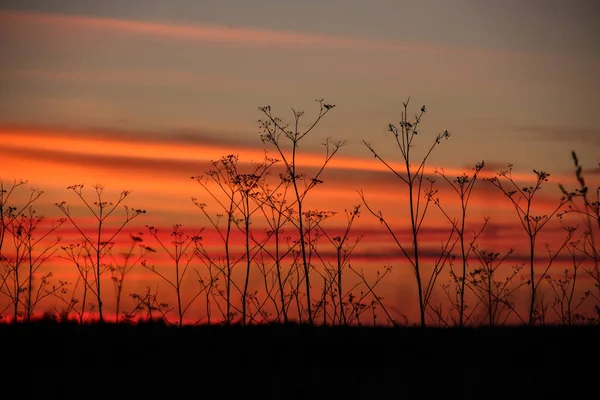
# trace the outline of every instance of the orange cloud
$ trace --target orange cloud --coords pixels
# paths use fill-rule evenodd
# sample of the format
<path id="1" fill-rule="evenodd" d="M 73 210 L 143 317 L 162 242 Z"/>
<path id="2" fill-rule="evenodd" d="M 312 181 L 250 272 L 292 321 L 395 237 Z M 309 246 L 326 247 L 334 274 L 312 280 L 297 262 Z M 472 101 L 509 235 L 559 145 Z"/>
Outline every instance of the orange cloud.
<path id="1" fill-rule="evenodd" d="M 264 158 L 264 149 L 268 150 L 271 157 L 279 158 L 275 148 L 254 146 L 246 144 L 242 147 L 232 149 L 230 141 L 226 140 L 220 143 L 213 138 L 206 138 L 200 135 L 194 138 L 177 136 L 137 133 L 66 129 L 58 129 L 0 126 L 0 144 L 8 156 L 22 152 L 26 158 L 29 152 L 31 158 L 56 158 L 66 162 L 78 158 L 93 160 L 98 157 L 107 157 L 104 167 L 121 168 L 127 159 L 133 162 L 148 163 L 157 166 L 154 172 L 161 172 L 161 166 L 168 170 L 178 165 L 209 162 L 229 154 L 238 154 L 241 162 L 259 161 Z M 329 170 L 368 172 L 383 172 L 382 179 L 396 179 L 386 166 L 377 160 L 344 156 L 341 151 L 329 163 Z M 297 162 L 299 166 L 316 168 L 321 166 L 324 159 L 323 152 L 300 152 Z M 515 171 L 511 176 L 518 182 L 531 182 L 532 174 Z M 463 173 L 471 174 L 471 169 L 445 168 L 444 173 L 448 176 L 457 176 Z M 495 176 L 497 171 L 486 170 L 481 171 L 480 178 L 489 178 Z M 390 166 L 401 173 L 405 165 L 391 161 Z M 427 166 L 424 173 L 431 175 L 438 171 L 436 167 Z M 145 169 L 150 165 L 139 165 Z"/>
<path id="2" fill-rule="evenodd" d="M 264 148 L 246 143 L 235 143 L 215 137 L 204 138 L 202 134 L 185 136 L 150 133 L 146 134 L 122 131 L 103 131 L 0 126 L 0 155 L 2 159 L 2 178 L 7 182 L 15 178 L 29 179 L 34 185 L 46 191 L 52 202 L 66 201 L 76 208 L 80 205 L 75 195 L 65 190 L 68 185 L 83 183 L 90 195 L 94 183 L 105 184 L 107 199 L 117 198 L 121 190 L 133 190 L 126 203 L 133 207 L 146 209 L 153 218 L 169 223 L 188 221 L 199 224 L 200 213 L 192 203 L 189 197 L 207 198 L 208 194 L 190 177 L 202 174 L 211 168 L 210 162 L 230 153 L 239 154 L 242 168 L 249 162 L 264 159 Z M 408 195 L 405 185 L 378 160 L 344 156 L 343 149 L 332 160 L 322 177 L 325 182 L 306 198 L 307 207 L 340 212 L 361 202 L 357 190 L 362 189 L 370 206 L 376 211 L 381 209 L 394 227 L 408 223 L 407 205 Z M 470 201 L 470 221 L 479 221 L 493 212 L 493 218 L 516 218 L 512 205 L 499 190 L 487 182 L 480 181 L 477 185 Z M 555 183 L 566 181 L 553 176 L 548 188 L 542 191 L 536 200 L 536 212 L 546 212 L 556 205 L 559 193 Z M 445 211 L 452 215 L 458 215 L 458 198 L 455 192 L 438 177 L 438 196 Z M 313 174 L 322 163 L 324 154 L 302 150 L 297 165 L 309 174 Z M 531 173 L 514 172 L 513 176 L 517 182 L 530 184 L 535 176 Z M 446 176 L 458 176 L 469 169 L 445 169 Z M 443 216 L 432 207 L 432 220 L 444 221 Z M 480 178 L 494 177 L 495 171 L 483 170 Z M 404 165 L 391 164 L 401 172 Z M 430 175 L 436 171 L 433 167 L 425 170 Z M 275 178 L 282 167 L 272 173 Z M 269 149 L 269 155 L 274 156 L 274 149 Z M 211 205 L 211 212 L 218 211 Z M 197 216 L 190 221 L 190 214 Z M 56 215 L 55 209 L 50 215 Z"/>

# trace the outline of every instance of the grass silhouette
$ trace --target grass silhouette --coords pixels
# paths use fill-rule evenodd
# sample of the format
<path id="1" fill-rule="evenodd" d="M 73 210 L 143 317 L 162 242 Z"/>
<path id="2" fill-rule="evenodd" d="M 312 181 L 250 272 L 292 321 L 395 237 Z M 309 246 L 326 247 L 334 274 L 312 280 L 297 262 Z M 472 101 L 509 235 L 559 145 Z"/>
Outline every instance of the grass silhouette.
<path id="1" fill-rule="evenodd" d="M 52 369 L 44 385 L 28 389 L 52 397 L 74 391 L 80 399 L 130 395 L 142 398 L 204 397 L 216 390 L 217 396 L 229 398 L 237 391 L 245 397 L 310 398 L 380 398 L 391 394 L 414 398 L 434 398 L 451 393 L 468 398 L 517 396 L 535 398 L 562 393 L 574 396 L 580 392 L 579 380 L 596 370 L 581 364 L 598 358 L 597 338 L 600 331 L 600 261 L 596 241 L 600 228 L 599 205 L 600 186 L 594 193 L 587 186 L 577 156 L 572 152 L 578 186 L 572 192 L 559 185 L 563 195 L 547 214 L 537 213 L 533 200 L 550 175 L 534 169 L 535 183 L 523 187 L 512 175 L 512 166 L 490 179 L 478 179 L 485 162 L 476 163 L 473 174 L 450 179 L 441 168 L 429 176 L 424 169 L 431 153 L 449 133 L 438 134 L 417 164 L 413 165 L 413 140 L 422 134 L 420 126 L 425 107 L 410 121 L 407 100 L 399 126 L 388 126 L 402 155 L 401 169 L 383 159 L 368 142 L 366 147 L 408 191 L 409 239 L 370 203 L 368 192 L 358 191 L 363 204 L 344 209 L 345 227 L 335 230 L 327 224 L 338 212 L 307 207 L 307 194 L 322 183 L 323 172 L 345 143 L 326 140 L 324 160 L 313 175 L 299 171 L 297 157 L 299 144 L 334 106 L 318 99 L 318 115 L 305 131 L 298 128 L 303 112 L 294 110 L 292 128 L 272 113 L 270 105 L 259 109 L 267 118 L 259 121 L 263 144 L 275 149 L 278 159 L 267 156 L 259 163 L 244 164 L 233 154 L 212 162 L 212 169 L 193 178 L 204 191 L 202 198 L 191 198 L 208 224 L 190 233 L 175 223 L 167 240 L 155 226 L 146 225 L 146 231 L 159 246 L 150 247 L 142 234 L 129 234 L 131 242 L 122 250 L 115 243 L 146 211 L 122 205 L 129 192 L 124 190 L 114 203 L 103 199 L 103 186 L 95 184 L 95 199 L 86 199 L 82 185 L 69 186 L 90 213 L 92 225 L 88 226 L 63 202 L 55 204 L 65 217 L 42 231 L 37 227 L 43 219 L 33 208 L 43 192 L 34 188 L 21 204 L 12 204 L 15 193 L 25 188 L 26 180 L 0 187 L 0 327 L 1 353 L 11 370 L 11 379 L 30 379 Z M 363 205 L 383 226 L 415 274 L 419 320 L 410 322 L 377 292 L 391 271 L 391 266 L 370 265 L 371 272 L 352 266 L 352 258 L 363 237 L 353 231 Z M 478 244 L 489 218 L 467 239 L 467 210 L 476 185 L 493 185 L 514 208 L 528 242 L 527 264 L 507 265 L 515 249 L 488 249 Z M 419 247 L 426 213 L 437 208 L 447 224 L 447 237 L 430 262 Z M 76 282 L 52 281 L 52 273 L 41 271 L 61 243 L 60 257 L 76 268 Z M 548 258 L 540 262 L 538 235 L 550 221 L 562 222 L 565 233 L 556 247 L 544 242 Z M 170 289 L 147 286 L 143 291 L 128 292 L 126 277 L 136 270 L 149 271 Z M 447 211 L 436 176 L 461 200 L 458 218 Z M 100 284 L 102 275 L 111 275 L 115 299 L 114 317 L 102 305 L 111 290 Z M 80 238 L 69 244 L 56 236 L 68 221 Z M 560 255 L 573 265 L 558 276 L 550 269 Z M 520 291 L 527 291 L 526 312 L 517 299 Z M 582 286 L 582 275 L 592 279 L 593 288 Z M 569 225 L 574 217 L 583 218 L 583 227 Z M 218 239 L 218 247 L 205 241 L 210 233 Z M 157 265 L 159 255 L 165 257 L 171 265 Z M 451 284 L 438 283 L 445 272 Z M 447 300 L 438 306 L 432 300 L 441 296 Z M 202 314 L 197 318 L 187 317 L 193 309 Z M 175 305 L 165 303 L 173 290 Z M 111 371 L 97 370 L 109 364 Z"/>
<path id="2" fill-rule="evenodd" d="M 59 315 L 77 316 L 79 324 L 96 317 L 104 322 L 103 297 L 110 296 L 101 284 L 103 275 L 109 274 L 114 286 L 115 304 L 113 320 L 146 318 L 150 312 L 180 326 L 191 322 L 183 317 L 191 310 L 205 310 L 196 323 L 302 323 L 332 325 L 369 324 L 400 325 L 408 323 L 397 309 L 376 293 L 392 267 L 369 265 L 370 275 L 352 265 L 352 256 L 364 237 L 353 233 L 353 225 L 360 215 L 361 204 L 345 210 L 347 225 L 342 230 L 329 228 L 328 222 L 339 212 L 306 207 L 307 193 L 325 183 L 320 179 L 329 163 L 345 143 L 326 140 L 324 159 L 312 175 L 298 170 L 298 145 L 334 107 L 319 98 L 317 115 L 304 131 L 299 127 L 304 111 L 293 110 L 294 120 L 291 127 L 273 113 L 270 106 L 258 108 L 265 117 L 258 122 L 264 146 L 274 148 L 278 159 L 266 155 L 262 161 L 248 164 L 233 154 L 219 158 L 206 173 L 192 177 L 204 191 L 202 197 L 191 198 L 208 223 L 190 235 L 175 224 L 168 244 L 154 225 L 145 227 L 158 246 L 156 250 L 144 242 L 142 233 L 130 234 L 131 242 L 127 247 L 115 249 L 118 238 L 146 211 L 122 205 L 131 192 L 123 190 L 114 203 L 105 199 L 103 185 L 94 185 L 95 195 L 88 201 L 81 185 L 68 186 L 89 212 L 92 222 L 85 222 L 64 202 L 54 203 L 64 216 L 43 234 L 36 228 L 44 218 L 33 209 L 43 192 L 34 188 L 21 204 L 10 204 L 16 193 L 25 189 L 26 181 L 15 181 L 1 191 L 0 293 L 7 302 L 1 316 L 15 321 L 32 320 L 33 308 L 43 306 Z M 485 324 L 492 326 L 509 321 L 522 321 L 531 325 L 551 323 L 598 323 L 599 260 L 595 237 L 600 226 L 598 215 L 598 189 L 592 198 L 576 154 L 572 153 L 578 187 L 571 192 L 559 185 L 563 195 L 546 215 L 535 207 L 536 195 L 549 180 L 549 173 L 535 170 L 535 183 L 524 186 L 512 176 L 512 165 L 491 178 L 478 179 L 486 163 L 478 161 L 471 176 L 464 173 L 452 180 L 441 167 L 426 175 L 426 163 L 435 148 L 451 135 L 446 131 L 437 136 L 414 165 L 415 139 L 424 135 L 421 128 L 425 105 L 413 119 L 409 119 L 409 101 L 406 101 L 399 126 L 388 126 L 402 157 L 401 168 L 383 159 L 367 141 L 366 147 L 408 191 L 408 212 L 411 240 L 406 242 L 383 214 L 370 204 L 367 193 L 359 190 L 359 197 L 370 214 L 379 220 L 415 273 L 420 325 L 459 326 Z M 524 264 L 502 267 L 514 253 L 514 249 L 486 249 L 476 243 L 488 225 L 488 217 L 470 240 L 467 236 L 467 208 L 477 186 L 492 184 L 513 206 L 529 243 L 527 269 Z M 419 240 L 428 212 L 437 207 L 448 226 L 447 235 L 433 261 L 421 261 Z M 154 288 L 127 294 L 126 275 L 142 267 L 154 274 L 174 291 L 175 307 L 165 302 L 170 296 Z M 51 272 L 40 269 L 53 255 L 60 241 L 60 256 L 76 267 L 76 282 L 51 282 Z M 564 223 L 565 235 L 554 248 L 545 242 L 547 260 L 540 259 L 539 234 L 552 221 Z M 447 210 L 437 177 L 460 198 L 458 217 Z M 69 243 L 51 238 L 67 220 L 79 235 L 79 240 Z M 570 258 L 573 266 L 558 277 L 549 272 L 557 257 Z M 527 286 L 529 293 L 527 316 L 523 316 L 517 299 Z M 173 263 L 174 277 L 152 258 L 165 255 Z M 582 281 L 578 271 L 584 271 L 598 290 L 578 288 Z M 222 247 L 206 246 L 200 232 L 220 239 Z M 584 227 L 572 226 L 574 216 L 584 217 Z M 437 281 L 444 274 L 450 278 L 450 284 Z M 595 315 L 583 310 L 593 305 Z M 548 321 L 548 309 L 557 317 Z M 183 294 L 184 289 L 195 291 L 189 296 Z M 191 279 L 197 282 L 190 290 Z M 6 312 L 10 307 L 12 319 Z"/>

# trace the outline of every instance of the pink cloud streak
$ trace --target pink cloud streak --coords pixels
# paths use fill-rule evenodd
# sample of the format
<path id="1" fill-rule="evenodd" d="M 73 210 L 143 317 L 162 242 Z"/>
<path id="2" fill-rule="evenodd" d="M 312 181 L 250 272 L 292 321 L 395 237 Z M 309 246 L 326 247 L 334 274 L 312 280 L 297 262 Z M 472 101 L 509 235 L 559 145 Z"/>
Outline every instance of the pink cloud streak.
<path id="1" fill-rule="evenodd" d="M 15 11 L 0 11 L 0 21 L 30 24 L 91 30 L 112 31 L 179 39 L 195 40 L 220 44 L 224 43 L 263 46 L 283 46 L 327 48 L 333 47 L 342 48 L 359 48 L 396 51 L 421 52 L 439 54 L 460 54 L 466 56 L 498 56 L 502 57 L 527 56 L 525 53 L 471 49 L 447 46 L 438 46 L 421 43 L 402 43 L 318 34 L 245 27 L 235 27 L 212 24 L 193 25 L 164 21 L 142 21 L 97 17 L 69 15 L 50 13 Z"/>

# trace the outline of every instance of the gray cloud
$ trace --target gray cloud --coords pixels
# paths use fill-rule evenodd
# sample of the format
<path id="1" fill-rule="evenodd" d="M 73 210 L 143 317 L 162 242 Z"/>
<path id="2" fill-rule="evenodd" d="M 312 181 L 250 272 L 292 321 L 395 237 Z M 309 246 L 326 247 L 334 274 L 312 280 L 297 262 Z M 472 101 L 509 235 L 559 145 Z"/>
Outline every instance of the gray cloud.
<path id="1" fill-rule="evenodd" d="M 560 141 L 571 143 L 577 141 L 590 144 L 596 146 L 598 146 L 600 142 L 600 128 L 569 127 L 532 125 L 524 125 L 520 126 L 510 126 L 513 131 L 526 133 L 536 135 L 545 139 Z"/>

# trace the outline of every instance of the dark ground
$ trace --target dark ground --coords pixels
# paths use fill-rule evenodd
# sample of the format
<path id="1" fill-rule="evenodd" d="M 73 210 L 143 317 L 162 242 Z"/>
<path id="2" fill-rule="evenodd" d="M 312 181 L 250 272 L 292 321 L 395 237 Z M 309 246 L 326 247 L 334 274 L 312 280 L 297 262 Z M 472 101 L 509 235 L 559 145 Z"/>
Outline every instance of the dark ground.
<path id="1" fill-rule="evenodd" d="M 333 328 L 301 326 L 214 326 L 176 328 L 155 324 L 132 326 L 110 324 L 81 326 L 69 323 L 38 322 L 31 325 L 0 325 L 0 355 L 3 367 L 0 376 L 3 398 L 43 398 L 168 399 L 224 398 L 331 399 L 359 398 L 372 399 L 471 398 L 475 399 L 550 398 L 597 398 L 600 375 L 600 327 L 520 327 L 455 329 L 385 328 Z"/>

